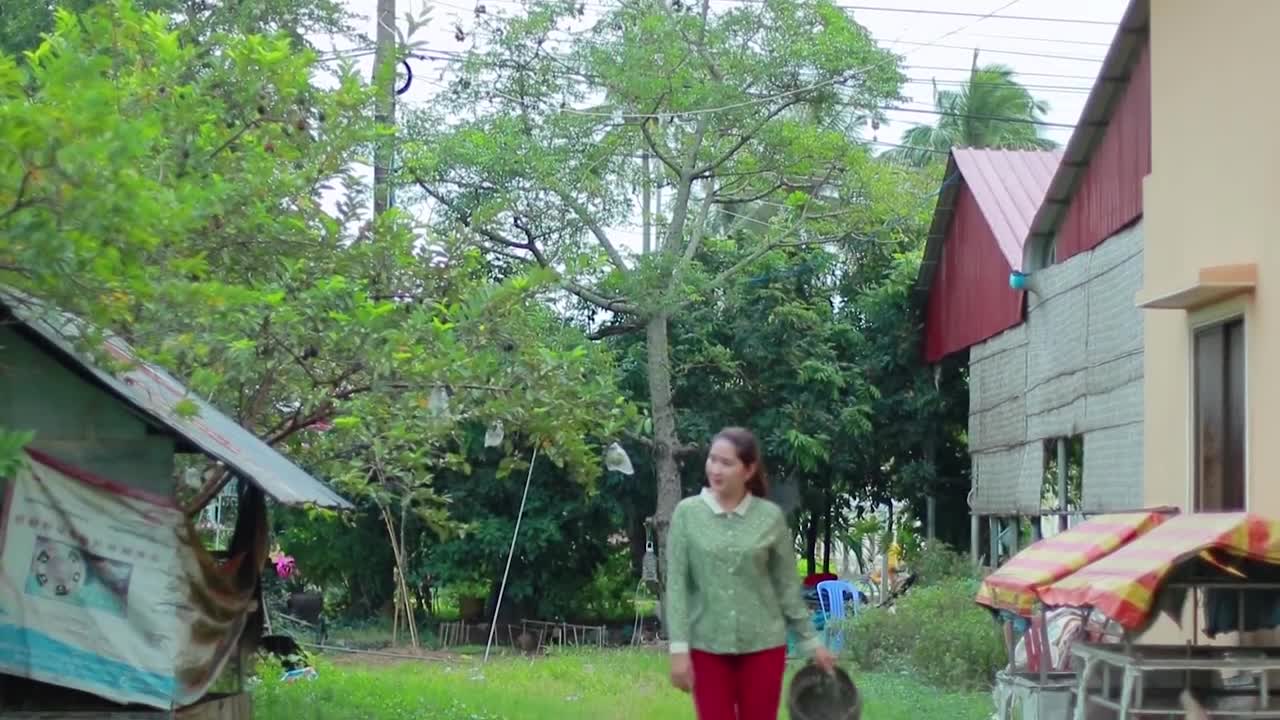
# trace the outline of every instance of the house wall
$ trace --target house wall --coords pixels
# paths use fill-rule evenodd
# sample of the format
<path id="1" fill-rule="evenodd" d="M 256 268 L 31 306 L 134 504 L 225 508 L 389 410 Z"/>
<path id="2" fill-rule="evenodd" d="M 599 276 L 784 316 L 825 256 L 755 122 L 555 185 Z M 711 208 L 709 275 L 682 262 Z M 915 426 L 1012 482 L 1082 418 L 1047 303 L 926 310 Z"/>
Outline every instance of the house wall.
<path id="1" fill-rule="evenodd" d="M 0 327 L 0 426 L 37 432 L 32 446 L 55 457 L 116 482 L 164 496 L 174 495 L 174 444 L 165 436 L 149 434 L 148 427 L 119 400 L 83 379 L 56 361 L 11 328 Z"/>
<path id="2" fill-rule="evenodd" d="M 1280 484 L 1273 479 L 1280 462 L 1280 443 L 1274 439 L 1280 420 L 1280 386 L 1267 368 L 1280 358 L 1280 294 L 1273 279 L 1280 276 L 1280 202 L 1280 175 L 1273 160 L 1280 156 L 1280 137 L 1272 130 L 1280 100 L 1274 93 L 1257 93 L 1258 69 L 1280 64 L 1280 44 L 1275 43 L 1274 28 L 1280 25 L 1280 3 L 1246 0 L 1228 11 L 1198 0 L 1162 0 L 1151 4 L 1153 162 L 1145 188 L 1145 222 L 1150 226 L 1143 297 L 1159 296 L 1193 284 L 1201 267 L 1241 263 L 1257 263 L 1259 283 L 1253 296 L 1191 313 L 1180 310 L 1146 310 L 1145 495 L 1149 504 L 1189 505 L 1193 478 L 1190 354 L 1191 325 L 1199 320 L 1236 312 L 1245 318 L 1247 404 L 1246 461 L 1248 509 L 1280 518 Z M 1227 112 L 1206 114 L 1213 107 Z"/>
<path id="3" fill-rule="evenodd" d="M 1084 503 L 1087 510 L 1130 509 L 1142 505 L 1143 317 L 1132 301 L 1142 284 L 1144 224 L 1138 222 L 1094 248 L 1034 274 L 1024 323 L 970 349 L 970 412 L 969 441 L 975 486 L 974 511 L 981 514 L 1038 513 L 1044 462 L 1043 440 L 1056 437 L 1084 435 Z"/>

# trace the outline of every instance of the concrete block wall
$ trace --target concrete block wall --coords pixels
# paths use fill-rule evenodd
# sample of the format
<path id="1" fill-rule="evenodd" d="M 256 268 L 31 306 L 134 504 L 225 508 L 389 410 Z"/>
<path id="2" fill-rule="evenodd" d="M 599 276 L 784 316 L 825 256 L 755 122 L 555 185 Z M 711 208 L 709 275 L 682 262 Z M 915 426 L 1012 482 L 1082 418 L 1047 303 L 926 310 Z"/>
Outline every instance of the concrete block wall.
<path id="1" fill-rule="evenodd" d="M 975 486 L 974 511 L 991 514 L 1026 514 L 1039 512 L 1045 440 L 1063 436 L 1084 436 L 1083 486 L 1085 511 L 1137 508 L 1142 505 L 1143 403 L 1142 378 L 1143 316 L 1134 299 L 1142 285 L 1142 229 L 1141 222 L 1107 239 L 1094 250 L 1033 273 L 1037 292 L 1029 292 L 1024 323 L 970 349 L 969 379 L 970 395 L 969 441 Z"/>

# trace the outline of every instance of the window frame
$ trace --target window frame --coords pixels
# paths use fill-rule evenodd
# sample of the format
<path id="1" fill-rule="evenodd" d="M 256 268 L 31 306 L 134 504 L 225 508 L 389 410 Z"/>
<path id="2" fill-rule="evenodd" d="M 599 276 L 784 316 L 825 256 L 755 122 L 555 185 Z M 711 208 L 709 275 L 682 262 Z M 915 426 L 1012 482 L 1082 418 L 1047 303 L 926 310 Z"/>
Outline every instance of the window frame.
<path id="1" fill-rule="evenodd" d="M 1187 315 L 1185 388 L 1186 392 L 1186 454 L 1185 507 L 1194 513 L 1197 509 L 1198 485 L 1199 480 L 1196 381 L 1197 374 L 1196 337 L 1199 332 L 1240 320 L 1242 327 L 1244 374 L 1244 456 L 1243 461 L 1244 507 L 1246 512 L 1251 506 L 1252 464 L 1251 441 L 1251 407 L 1249 396 L 1251 369 L 1250 350 L 1252 344 L 1250 338 L 1251 317 L 1249 301 L 1239 298 L 1219 304 L 1190 311 Z"/>

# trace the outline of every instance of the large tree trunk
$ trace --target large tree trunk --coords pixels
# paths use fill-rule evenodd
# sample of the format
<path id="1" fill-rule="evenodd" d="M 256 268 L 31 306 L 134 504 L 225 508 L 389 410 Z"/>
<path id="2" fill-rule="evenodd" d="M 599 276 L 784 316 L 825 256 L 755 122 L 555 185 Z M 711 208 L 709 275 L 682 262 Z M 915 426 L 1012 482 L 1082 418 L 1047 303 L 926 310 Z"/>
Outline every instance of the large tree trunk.
<path id="1" fill-rule="evenodd" d="M 647 374 L 653 426 L 653 459 L 657 475 L 655 527 L 659 550 L 664 549 L 672 515 L 682 496 L 682 485 L 676 451 L 680 444 L 676 420 L 670 369 L 670 350 L 668 332 L 668 315 L 659 313 L 646 323 Z M 666 563 L 661 563 L 664 576 Z"/>

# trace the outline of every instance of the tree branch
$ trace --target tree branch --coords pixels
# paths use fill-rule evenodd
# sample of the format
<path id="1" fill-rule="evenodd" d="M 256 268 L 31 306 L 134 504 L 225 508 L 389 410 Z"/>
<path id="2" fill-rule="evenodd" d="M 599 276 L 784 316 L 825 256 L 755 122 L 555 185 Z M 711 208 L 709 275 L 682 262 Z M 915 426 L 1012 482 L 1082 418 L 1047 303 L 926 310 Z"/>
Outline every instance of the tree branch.
<path id="1" fill-rule="evenodd" d="M 514 241 L 487 227 L 480 227 L 473 223 L 470 212 L 450 200 L 430 186 L 423 180 L 415 174 L 414 179 L 415 184 L 429 196 L 443 205 L 457 216 L 460 221 L 468 228 L 480 234 L 491 241 L 508 247 L 520 249 L 529 249 L 526 244 Z"/>
<path id="2" fill-rule="evenodd" d="M 0 214 L 0 221 L 6 220 L 21 210 L 27 207 L 26 196 L 27 191 L 34 173 L 32 169 L 27 169 L 23 175 L 11 206 L 2 214 Z M 11 269 L 7 267 L 3 269 Z"/>
<path id="3" fill-rule="evenodd" d="M 650 150 L 673 172 L 679 174 L 681 171 L 681 167 L 675 160 L 664 148 L 659 146 L 657 139 L 653 136 L 649 128 L 649 122 L 656 122 L 656 117 L 643 119 L 640 123 L 641 132 Z"/>
<path id="4" fill-rule="evenodd" d="M 640 331 L 644 328 L 643 324 L 636 322 L 627 322 L 604 326 L 588 334 L 588 339 L 595 341 L 601 340 L 606 338 L 625 335 Z"/>
<path id="5" fill-rule="evenodd" d="M 699 443 L 685 443 L 673 448 L 673 451 L 676 455 L 683 456 L 699 453 L 705 446 Z M 654 448 L 656 442 L 651 438 L 643 436 L 633 431 L 626 431 L 626 435 L 632 440 L 650 449 Z"/>
<path id="6" fill-rule="evenodd" d="M 585 301 L 605 310 L 627 314 L 638 314 L 638 309 L 624 299 L 607 297 L 563 276 L 551 264 L 549 260 L 533 240 L 532 231 L 525 225 L 518 222 L 517 226 L 526 236 L 526 242 L 518 242 L 488 228 L 477 226 L 472 220 L 469 212 L 458 206 L 415 175 L 414 182 L 431 197 L 439 202 L 456 215 L 467 228 L 478 233 L 490 241 L 509 248 L 520 249 L 530 252 L 539 265 L 556 273 L 558 279 L 564 289 Z"/>
<path id="7" fill-rule="evenodd" d="M 789 98 L 767 113 L 765 117 L 758 121 L 752 129 L 744 134 L 726 151 L 710 163 L 697 171 L 696 175 L 701 176 L 709 175 L 731 160 L 745 145 L 753 140 L 764 128 L 770 122 L 787 109 L 799 103 L 806 97 L 802 94 L 797 94 Z"/>
<path id="8" fill-rule="evenodd" d="M 684 269 L 691 263 L 696 254 L 705 235 L 709 212 L 713 203 L 714 191 L 708 188 L 700 208 L 691 237 L 684 250 L 682 256 L 673 269 L 668 287 L 669 291 L 676 288 L 683 274 Z"/>
<path id="9" fill-rule="evenodd" d="M 726 205 L 741 204 L 748 204 L 756 202 L 772 195 L 785 187 L 785 183 L 775 183 L 773 187 L 749 196 L 727 197 L 721 197 L 718 193 L 714 201 L 718 204 Z"/>
<path id="10" fill-rule="evenodd" d="M 604 250 L 615 267 L 622 272 L 626 272 L 628 268 L 623 257 L 610 240 L 602 227 L 591 215 L 587 207 L 561 187 L 557 186 L 555 191 L 593 235 Z"/>

